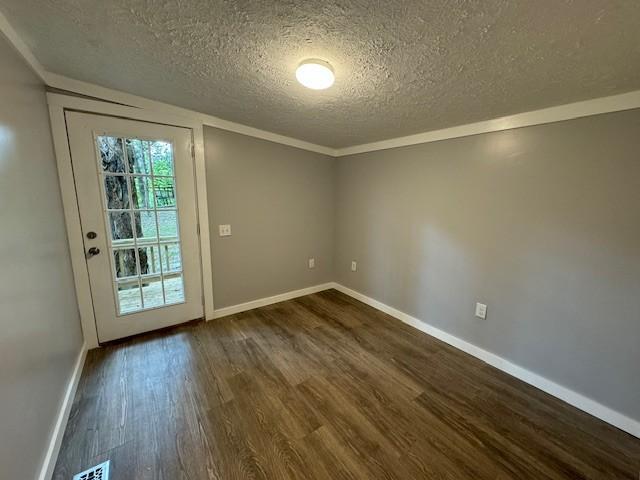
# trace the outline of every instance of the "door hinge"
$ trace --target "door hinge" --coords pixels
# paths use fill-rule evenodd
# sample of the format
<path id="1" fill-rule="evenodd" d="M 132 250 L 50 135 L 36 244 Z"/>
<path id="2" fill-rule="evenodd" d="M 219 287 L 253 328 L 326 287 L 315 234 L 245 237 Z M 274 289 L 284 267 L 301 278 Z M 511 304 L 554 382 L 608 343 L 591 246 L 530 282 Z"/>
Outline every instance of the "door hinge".
<path id="1" fill-rule="evenodd" d="M 195 147 L 194 143 L 191 143 L 191 154 L 194 159 L 195 157 Z"/>
<path id="2" fill-rule="evenodd" d="M 200 225 L 198 222 L 197 227 L 197 235 L 200 236 Z"/>

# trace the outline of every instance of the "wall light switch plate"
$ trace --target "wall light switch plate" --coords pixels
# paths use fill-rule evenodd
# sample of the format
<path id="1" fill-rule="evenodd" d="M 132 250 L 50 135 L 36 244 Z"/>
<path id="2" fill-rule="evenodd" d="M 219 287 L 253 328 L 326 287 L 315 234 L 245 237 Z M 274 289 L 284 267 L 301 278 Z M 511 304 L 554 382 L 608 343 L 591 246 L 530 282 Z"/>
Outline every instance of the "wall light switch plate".
<path id="1" fill-rule="evenodd" d="M 315 267 L 315 259 L 313 258 L 309 258 L 308 261 L 308 266 L 311 270 L 312 269 Z"/>
<path id="2" fill-rule="evenodd" d="M 479 303 L 476 303 L 475 316 L 478 318 L 482 319 L 486 319 L 487 309 L 487 305 Z"/>
<path id="3" fill-rule="evenodd" d="M 227 224 L 223 225 L 219 225 L 219 236 L 223 237 L 224 236 L 231 236 L 231 225 Z"/>
<path id="4" fill-rule="evenodd" d="M 351 271 L 353 272 L 357 271 L 357 263 L 356 261 L 352 261 L 351 264 Z"/>

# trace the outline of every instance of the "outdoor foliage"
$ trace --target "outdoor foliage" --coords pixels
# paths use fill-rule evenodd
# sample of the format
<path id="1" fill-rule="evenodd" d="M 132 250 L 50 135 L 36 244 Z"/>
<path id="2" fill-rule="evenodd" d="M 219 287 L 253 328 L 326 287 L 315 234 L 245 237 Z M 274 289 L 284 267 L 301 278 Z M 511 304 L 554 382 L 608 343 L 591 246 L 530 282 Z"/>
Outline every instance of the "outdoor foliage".
<path id="1" fill-rule="evenodd" d="M 108 206 L 109 210 L 148 209 L 167 207 L 175 207 L 175 196 L 173 176 L 173 164 L 171 143 L 158 141 L 152 142 L 135 139 L 124 139 L 107 136 L 97 138 L 103 171 L 114 174 L 105 177 L 105 187 Z M 113 240 L 131 239 L 135 230 L 135 238 L 157 237 L 155 215 L 134 211 L 132 220 L 130 211 L 110 212 L 110 226 Z M 116 273 L 119 278 L 136 274 L 136 262 L 134 249 L 116 250 Z M 159 227 L 160 235 L 168 236 L 175 235 L 176 213 L 157 215 L 161 221 Z M 138 253 L 140 264 L 140 275 L 151 273 L 146 249 L 141 248 Z M 141 175 L 129 177 L 131 182 L 130 196 L 126 173 Z M 124 154 L 125 150 L 128 158 L 128 170 Z"/>

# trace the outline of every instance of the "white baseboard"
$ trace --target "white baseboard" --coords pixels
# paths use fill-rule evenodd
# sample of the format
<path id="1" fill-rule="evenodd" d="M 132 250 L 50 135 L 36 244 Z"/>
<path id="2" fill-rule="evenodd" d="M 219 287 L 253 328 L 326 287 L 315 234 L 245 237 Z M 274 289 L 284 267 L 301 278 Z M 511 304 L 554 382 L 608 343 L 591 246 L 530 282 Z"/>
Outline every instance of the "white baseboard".
<path id="1" fill-rule="evenodd" d="M 503 358 L 424 322 L 418 319 L 376 300 L 335 282 L 333 288 L 398 319 L 405 323 L 473 356 L 537 388 L 630 434 L 640 438 L 640 422 L 628 417 L 585 396 L 515 364 Z"/>
<path id="2" fill-rule="evenodd" d="M 51 436 L 48 448 L 37 480 L 50 480 L 53 474 L 59 451 L 75 395 L 83 368 L 87 352 L 86 344 L 83 344 L 75 364 L 73 372 L 68 384 L 63 401 L 61 405 L 53 432 Z"/>
<path id="3" fill-rule="evenodd" d="M 219 318 L 254 309 L 260 307 L 273 304 L 325 290 L 336 287 L 333 282 L 323 284 L 317 285 L 297 290 L 287 292 L 273 296 L 259 299 L 248 302 L 214 310 L 213 319 Z"/>
<path id="4" fill-rule="evenodd" d="M 405 323 L 473 356 L 531 385 L 630 434 L 640 438 L 640 422 L 630 418 L 580 394 L 457 337 L 430 325 L 412 316 L 340 284 L 334 281 L 318 285 L 215 310 L 213 318 L 218 318 L 334 288 L 339 291 L 398 319 Z M 47 480 L 51 479 L 83 367 L 87 352 L 85 344 L 79 354 L 60 409 L 38 480 Z"/>

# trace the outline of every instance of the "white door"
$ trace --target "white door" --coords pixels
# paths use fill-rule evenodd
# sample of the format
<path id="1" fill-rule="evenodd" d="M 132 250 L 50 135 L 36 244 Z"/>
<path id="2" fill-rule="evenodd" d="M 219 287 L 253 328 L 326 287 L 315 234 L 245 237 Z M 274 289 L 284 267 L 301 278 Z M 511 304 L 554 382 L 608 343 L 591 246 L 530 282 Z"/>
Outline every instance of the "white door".
<path id="1" fill-rule="evenodd" d="M 202 291 L 191 130 L 187 129 L 77 112 L 66 112 L 66 119 L 93 304 L 99 341 L 105 342 L 203 317 Z"/>

